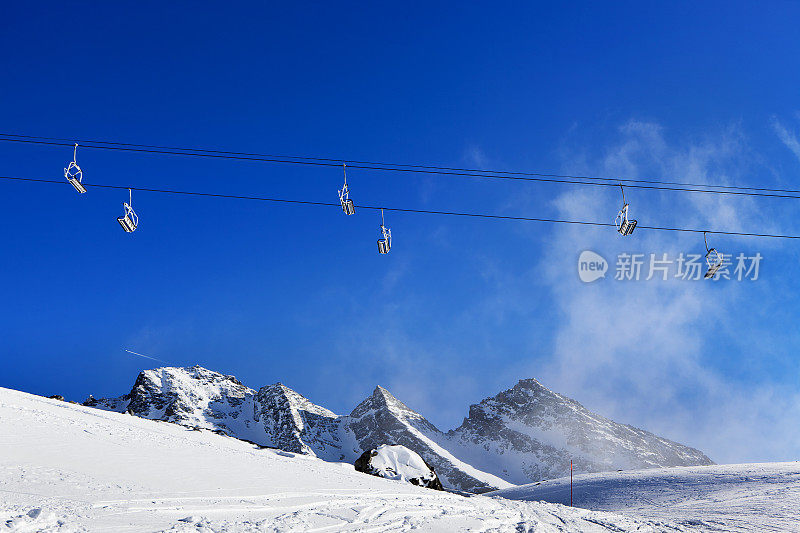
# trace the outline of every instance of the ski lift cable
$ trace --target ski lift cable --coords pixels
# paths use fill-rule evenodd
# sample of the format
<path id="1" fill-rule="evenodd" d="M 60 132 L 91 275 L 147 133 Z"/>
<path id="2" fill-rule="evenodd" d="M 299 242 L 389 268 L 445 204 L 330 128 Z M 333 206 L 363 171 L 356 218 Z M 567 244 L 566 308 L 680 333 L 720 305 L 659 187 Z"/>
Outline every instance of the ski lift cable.
<path id="1" fill-rule="evenodd" d="M 359 209 L 380 210 L 409 213 L 442 215 L 504 220 L 538 222 L 593 226 L 600 227 L 616 227 L 615 223 L 516 216 L 485 213 L 431 210 L 357 204 Z M 243 200 L 248 200 L 303 205 L 328 206 L 341 207 L 339 203 L 243 195 L 238 195 L 180 190 L 147 188 L 124 185 L 94 184 L 86 183 L 87 187 L 133 190 L 157 193 Z M 800 239 L 800 235 L 756 233 L 674 227 L 658 226 L 637 226 L 637 229 L 697 233 L 704 233 L 720 235 L 790 239 Z M 0 176 L 0 179 L 64 185 L 63 181 L 43 179 L 5 176 Z"/>
<path id="2" fill-rule="evenodd" d="M 628 187 L 642 189 L 758 197 L 800 199 L 800 190 L 747 187 L 638 180 L 633 180 L 550 174 L 518 173 L 491 171 L 459 169 L 445 170 L 446 167 L 433 167 L 402 165 L 393 166 L 389 163 L 358 163 L 348 159 L 351 168 L 367 170 L 429 174 L 470 178 L 499 179 L 564 184 L 617 187 L 621 181 L 628 182 Z M 207 151 L 189 151 L 190 149 L 168 148 L 148 148 L 125 145 L 97 145 L 85 144 L 92 141 L 81 141 L 84 148 L 169 155 L 212 158 L 248 161 L 330 167 L 339 167 L 343 160 L 289 158 L 293 156 L 253 155 Z M 0 141 L 5 141 L 60 146 L 73 146 L 73 142 L 4 138 L 0 137 Z M 652 183 L 652 185 L 636 183 Z"/>
<path id="3" fill-rule="evenodd" d="M 76 141 L 97 144 L 159 149 L 164 150 L 178 150 L 184 152 L 202 152 L 216 154 L 263 157 L 325 162 L 344 163 L 348 161 L 355 164 L 372 165 L 379 165 L 389 167 L 400 167 L 468 172 L 478 172 L 509 175 L 596 180 L 602 181 L 639 183 L 686 186 L 691 187 L 710 187 L 737 190 L 750 190 L 772 192 L 787 192 L 800 193 L 800 190 L 763 188 L 712 184 L 700 184 L 681 182 L 627 178 L 608 178 L 591 176 L 567 175 L 550 173 L 507 171 L 414 164 L 369 161 L 335 158 L 256 153 L 202 148 L 176 147 L 97 140 L 80 140 Z M 75 142 L 70 138 L 33 136 L 0 132 L 1 137 L 15 137 L 23 139 Z M 13 141 L 18 139 L 6 139 L 0 138 L 0 141 Z"/>

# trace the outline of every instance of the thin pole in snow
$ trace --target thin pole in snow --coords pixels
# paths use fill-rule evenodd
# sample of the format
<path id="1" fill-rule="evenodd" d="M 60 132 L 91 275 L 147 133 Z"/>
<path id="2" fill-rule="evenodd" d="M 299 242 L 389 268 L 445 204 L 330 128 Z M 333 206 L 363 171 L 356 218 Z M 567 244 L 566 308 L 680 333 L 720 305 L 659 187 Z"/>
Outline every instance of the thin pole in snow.
<path id="1" fill-rule="evenodd" d="M 571 459 L 570 464 L 570 506 L 573 506 L 573 464 Z"/>

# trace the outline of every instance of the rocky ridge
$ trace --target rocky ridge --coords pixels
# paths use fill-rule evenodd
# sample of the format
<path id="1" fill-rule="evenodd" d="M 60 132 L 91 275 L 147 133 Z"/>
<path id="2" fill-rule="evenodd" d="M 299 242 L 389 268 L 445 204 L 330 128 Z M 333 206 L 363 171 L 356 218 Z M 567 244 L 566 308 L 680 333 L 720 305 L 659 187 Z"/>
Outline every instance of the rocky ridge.
<path id="1" fill-rule="evenodd" d="M 586 472 L 632 468 L 713 464 L 702 452 L 665 439 L 643 430 L 614 422 L 590 411 L 577 402 L 547 389 L 534 379 L 522 380 L 512 388 L 470 407 L 469 415 L 458 428 L 445 433 L 379 386 L 348 415 L 339 415 L 314 403 L 279 382 L 254 391 L 233 377 L 195 366 L 186 368 L 166 367 L 143 371 L 138 376 L 130 392 L 120 397 L 97 399 L 90 396 L 84 405 L 221 433 L 260 445 L 318 457 L 323 460 L 353 462 L 365 452 L 386 444 L 404 446 L 416 453 L 435 470 L 446 489 L 478 493 L 564 475 L 572 458 L 577 471 Z"/>

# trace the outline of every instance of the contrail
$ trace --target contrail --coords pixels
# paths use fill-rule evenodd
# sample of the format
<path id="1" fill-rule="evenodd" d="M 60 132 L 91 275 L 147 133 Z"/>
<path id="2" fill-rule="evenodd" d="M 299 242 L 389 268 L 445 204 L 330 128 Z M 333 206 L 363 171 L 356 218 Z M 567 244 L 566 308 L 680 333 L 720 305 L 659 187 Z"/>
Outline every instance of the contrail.
<path id="1" fill-rule="evenodd" d="M 139 353 L 127 349 L 123 349 L 127 352 L 135 355 L 153 360 L 167 364 L 169 364 L 167 362 L 157 358 L 146 355 Z"/>

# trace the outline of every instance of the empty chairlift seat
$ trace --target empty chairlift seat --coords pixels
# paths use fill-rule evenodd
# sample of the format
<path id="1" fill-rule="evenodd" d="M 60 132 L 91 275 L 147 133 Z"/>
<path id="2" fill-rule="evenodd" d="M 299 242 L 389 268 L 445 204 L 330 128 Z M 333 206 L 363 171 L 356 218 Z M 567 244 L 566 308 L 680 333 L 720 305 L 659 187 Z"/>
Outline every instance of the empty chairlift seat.
<path id="1" fill-rule="evenodd" d="M 706 234 L 704 231 L 704 239 L 707 249 L 706 260 L 708 267 L 708 269 L 704 277 L 705 279 L 709 279 L 715 276 L 715 275 L 722 265 L 724 258 L 723 254 L 719 253 L 715 248 L 708 248 Z"/>
<path id="2" fill-rule="evenodd" d="M 134 212 L 126 210 L 126 213 L 122 216 L 118 217 L 117 219 L 120 224 L 125 232 L 131 233 L 135 231 L 138 225 L 138 218 Z"/>
<path id="3" fill-rule="evenodd" d="M 623 202 L 623 207 L 619 212 L 615 220 L 615 224 L 619 233 L 624 236 L 632 234 L 637 224 L 637 220 L 632 220 L 628 218 L 629 204 L 625 203 L 624 190 L 620 184 L 622 192 Z"/>
<path id="4" fill-rule="evenodd" d="M 391 246 L 390 238 L 388 237 L 386 238 L 380 239 L 377 241 L 378 249 L 380 254 L 388 254 L 390 250 Z M 390 230 L 387 229 L 388 234 L 390 235 Z"/>
<path id="5" fill-rule="evenodd" d="M 353 200 L 349 198 L 349 191 L 346 179 L 346 165 L 347 164 L 343 163 L 344 175 L 344 184 L 342 189 L 338 191 L 340 201 L 343 211 L 347 215 L 353 215 L 355 210 Z"/>
<path id="6" fill-rule="evenodd" d="M 64 176 L 73 187 L 81 194 L 86 192 L 86 188 L 82 183 L 82 171 L 76 161 L 77 142 L 74 148 L 73 159 L 64 170 Z"/>
<path id="7" fill-rule="evenodd" d="M 621 235 L 626 236 L 632 234 L 637 224 L 637 220 L 629 220 L 627 217 L 627 209 L 625 215 L 622 219 L 617 225 L 618 231 Z"/>
<path id="8" fill-rule="evenodd" d="M 382 219 L 380 227 L 381 235 L 382 238 L 378 239 L 377 243 L 378 247 L 379 254 L 388 254 L 391 248 L 391 230 L 385 226 L 383 213 L 383 209 L 381 209 L 381 215 Z"/>
<path id="9" fill-rule="evenodd" d="M 342 198 L 340 193 L 340 198 L 343 211 L 347 215 L 354 215 L 354 204 L 352 199 L 346 198 Z"/>
<path id="10" fill-rule="evenodd" d="M 129 189 L 129 197 L 130 203 L 123 203 L 124 211 L 123 216 L 118 217 L 117 220 L 125 232 L 130 233 L 134 232 L 138 226 L 138 216 L 132 208 L 132 193 Z"/>

